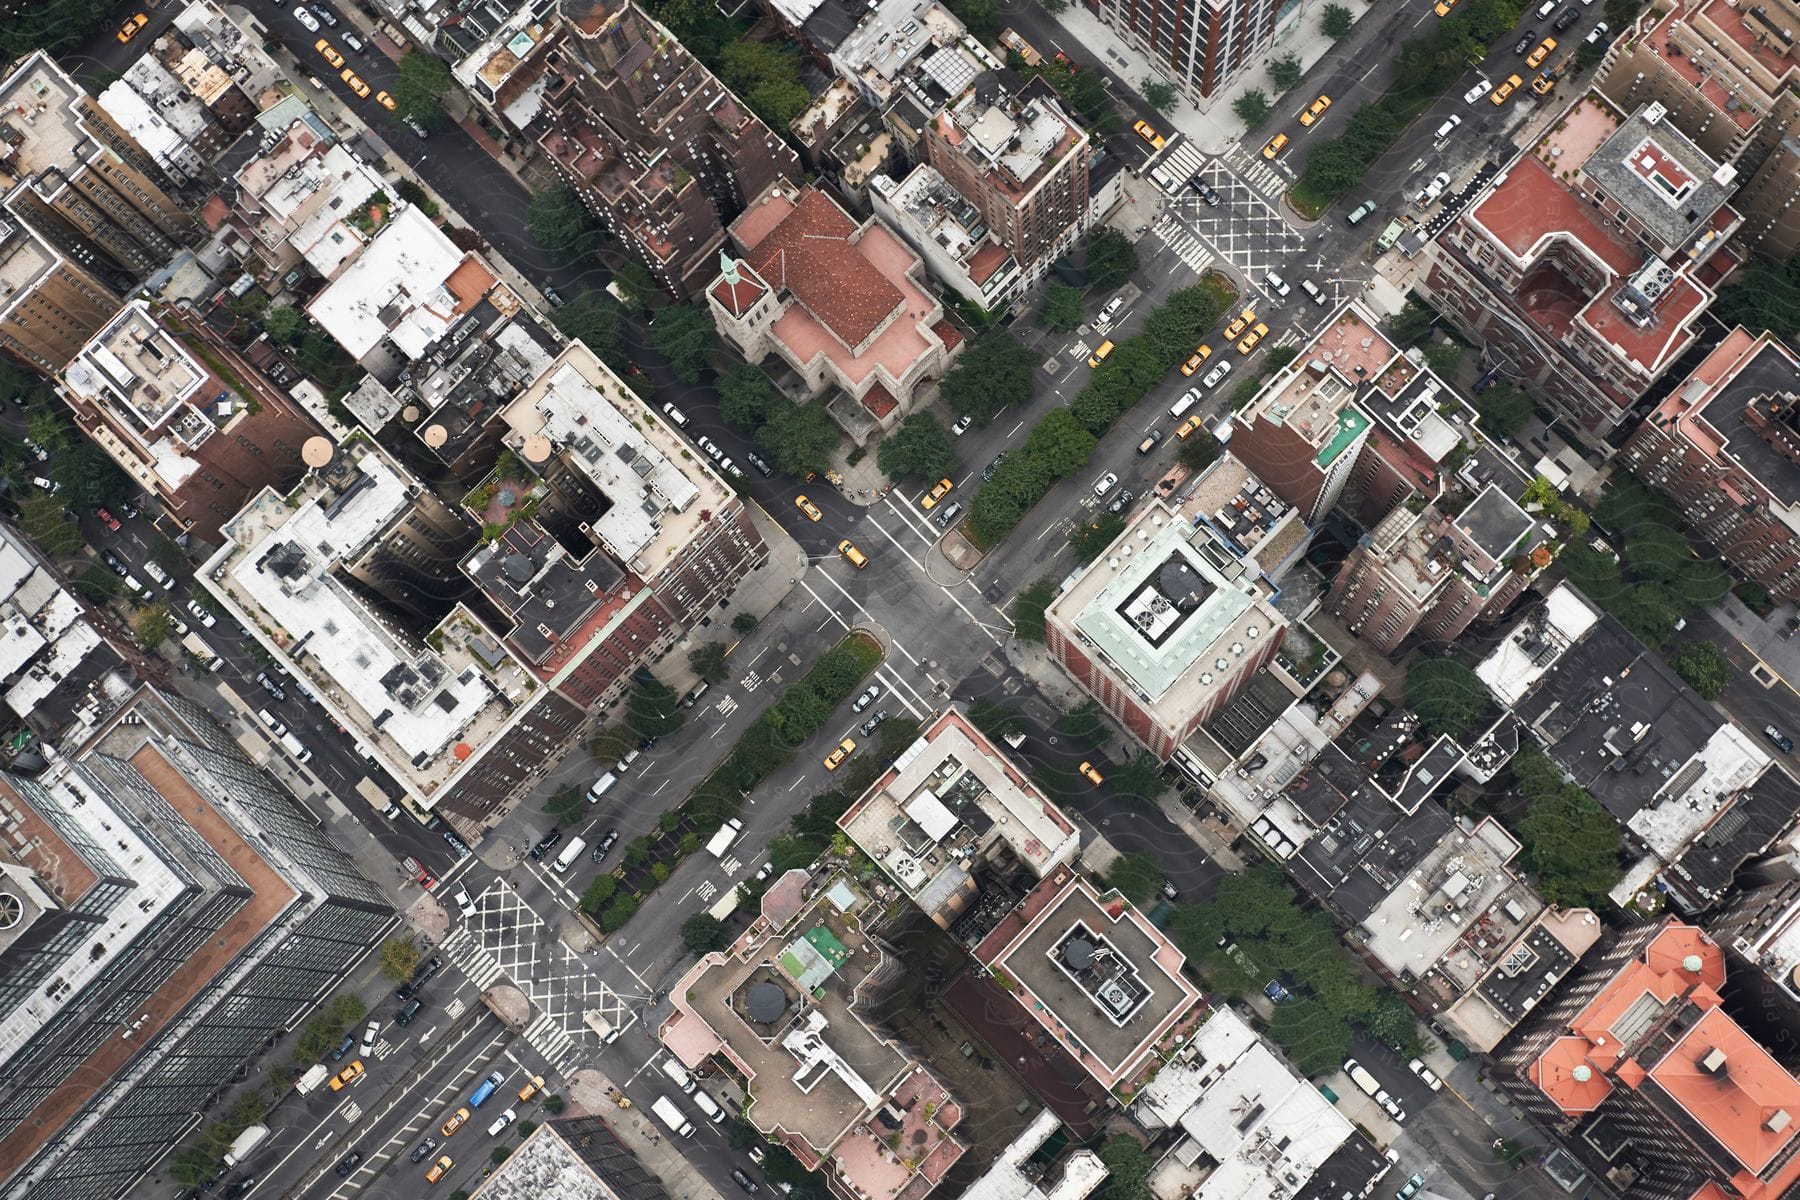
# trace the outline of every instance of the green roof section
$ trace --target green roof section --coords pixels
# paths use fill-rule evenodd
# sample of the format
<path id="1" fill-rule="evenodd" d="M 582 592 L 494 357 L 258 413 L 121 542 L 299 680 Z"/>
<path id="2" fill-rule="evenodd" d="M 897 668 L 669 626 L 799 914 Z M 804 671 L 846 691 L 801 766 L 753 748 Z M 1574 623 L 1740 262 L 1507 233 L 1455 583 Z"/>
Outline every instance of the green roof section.
<path id="1" fill-rule="evenodd" d="M 1317 465 L 1322 468 L 1328 466 L 1363 434 L 1370 424 L 1369 418 L 1353 406 L 1347 406 L 1338 412 L 1338 430 L 1319 452 L 1316 458 Z"/>

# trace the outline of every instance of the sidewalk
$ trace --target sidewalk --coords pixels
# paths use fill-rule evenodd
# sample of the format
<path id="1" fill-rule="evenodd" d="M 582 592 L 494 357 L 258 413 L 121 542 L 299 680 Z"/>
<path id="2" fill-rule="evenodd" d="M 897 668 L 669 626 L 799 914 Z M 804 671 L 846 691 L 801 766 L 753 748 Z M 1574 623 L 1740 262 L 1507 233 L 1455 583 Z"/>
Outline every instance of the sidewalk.
<path id="1" fill-rule="evenodd" d="M 679 1139 L 668 1138 L 654 1123 L 647 1109 L 636 1107 L 621 1109 L 617 1103 L 618 1090 L 611 1079 L 597 1068 L 582 1067 L 568 1080 L 570 1104 L 563 1117 L 590 1115 L 601 1120 L 642 1165 L 658 1177 L 670 1196 L 683 1200 L 722 1200 L 719 1192 L 695 1169 L 682 1152 Z"/>
<path id="2" fill-rule="evenodd" d="M 1338 46 L 1353 58 L 1376 34 L 1375 21 L 1364 20 L 1373 10 L 1368 0 L 1336 0 L 1351 9 L 1357 23 L 1343 43 L 1334 42 L 1319 30 L 1323 3 L 1303 4 L 1262 53 L 1222 90 L 1207 100 L 1204 111 L 1181 97 L 1171 111 L 1161 115 L 1148 111 L 1142 114 L 1154 124 L 1173 126 L 1206 155 L 1219 156 L 1243 139 L 1247 128 L 1232 110 L 1232 104 L 1246 91 L 1258 89 L 1270 96 L 1279 112 L 1284 103 L 1297 108 L 1293 94 L 1284 102 L 1265 70 L 1266 61 L 1293 53 L 1307 71 Z M 1071 5 L 1055 18 L 1080 46 L 1104 58 L 1106 67 L 1120 75 L 1136 90 L 1146 78 L 1162 80 L 1166 77 L 1112 28 L 1081 5 Z"/>
<path id="3" fill-rule="evenodd" d="M 1797 610 L 1793 604 L 1776 605 L 1767 621 L 1760 618 L 1735 595 L 1728 594 L 1722 603 L 1707 611 L 1721 627 L 1743 644 L 1775 676 L 1792 691 L 1800 692 L 1800 639 L 1788 640 L 1781 637 Z"/>
<path id="4" fill-rule="evenodd" d="M 746 498 L 746 509 L 769 550 L 764 562 L 737 585 L 728 601 L 730 607 L 714 614 L 710 625 L 697 625 L 654 667 L 658 678 L 678 694 L 684 694 L 700 680 L 687 661 L 689 652 L 709 642 L 721 642 L 730 647 L 746 644 L 758 634 L 739 635 L 730 624 L 737 615 L 748 612 L 762 622 L 785 600 L 807 569 L 807 555 L 794 539 L 756 501 Z"/>

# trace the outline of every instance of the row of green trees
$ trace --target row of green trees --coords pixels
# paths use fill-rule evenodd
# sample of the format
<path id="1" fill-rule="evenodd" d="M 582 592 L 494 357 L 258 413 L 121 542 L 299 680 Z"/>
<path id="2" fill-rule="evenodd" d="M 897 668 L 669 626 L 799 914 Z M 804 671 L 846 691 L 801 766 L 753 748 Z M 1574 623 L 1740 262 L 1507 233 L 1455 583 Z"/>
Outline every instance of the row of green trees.
<path id="1" fill-rule="evenodd" d="M 799 477 L 826 469 L 841 440 L 841 430 L 820 403 L 798 405 L 787 401 L 759 367 L 749 363 L 733 369 L 718 379 L 718 391 L 722 416 L 746 434 L 769 455 L 778 469 Z"/>
<path id="2" fill-rule="evenodd" d="M 1402 42 L 1394 54 L 1393 83 L 1384 94 L 1352 114 L 1339 135 L 1315 143 L 1293 192 L 1295 202 L 1322 208 L 1359 184 L 1370 168 L 1416 117 L 1459 78 L 1469 65 L 1485 56 L 1487 45 L 1497 37 L 1509 37 L 1523 10 L 1517 0 L 1464 0 L 1455 12 L 1429 26 L 1425 34 Z"/>
<path id="3" fill-rule="evenodd" d="M 1192 967 L 1204 975 L 1211 990 L 1241 999 L 1258 991 L 1279 975 L 1295 998 L 1276 1004 L 1269 1031 L 1304 1073 L 1314 1076 L 1337 1068 L 1351 1049 L 1352 1022 L 1405 1056 L 1419 1052 L 1420 1044 L 1414 1015 L 1397 993 L 1367 983 L 1324 912 L 1303 909 L 1277 868 L 1263 863 L 1222 879 L 1212 902 L 1175 905 L 1167 930 Z"/>
<path id="4" fill-rule="evenodd" d="M 1614 556 L 1584 540 L 1569 546 L 1560 557 L 1570 581 L 1649 646 L 1661 648 L 1673 640 L 1678 620 L 1720 602 L 1730 590 L 1730 575 L 1715 555 L 1700 556 L 1684 527 L 1680 511 L 1670 500 L 1622 472 L 1611 479 L 1595 511 L 1595 519 L 1614 540 Z"/>
<path id="5" fill-rule="evenodd" d="M 1102 436 L 1118 418 L 1190 354 L 1206 330 L 1214 324 L 1236 298 L 1236 290 L 1221 276 L 1209 275 L 1195 285 L 1172 294 L 1166 303 L 1149 317 L 1141 334 L 1118 342 L 1110 358 L 1067 407 L 1055 408 L 1038 422 L 1022 447 L 1009 453 L 971 502 L 968 527 L 978 539 L 990 546 L 1002 540 L 1056 482 L 1085 468 Z"/>

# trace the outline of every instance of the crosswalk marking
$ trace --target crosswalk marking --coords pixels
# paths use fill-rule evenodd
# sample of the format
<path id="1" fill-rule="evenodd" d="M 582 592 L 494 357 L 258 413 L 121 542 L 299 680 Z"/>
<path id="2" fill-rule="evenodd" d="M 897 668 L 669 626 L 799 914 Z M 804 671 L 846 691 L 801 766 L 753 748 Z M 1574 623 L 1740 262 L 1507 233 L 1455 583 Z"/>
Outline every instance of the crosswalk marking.
<path id="1" fill-rule="evenodd" d="M 1169 248 L 1198 276 L 1204 274 L 1215 258 L 1199 241 L 1188 228 L 1166 212 L 1151 231 Z"/>
<path id="2" fill-rule="evenodd" d="M 1162 169 L 1169 175 L 1183 184 L 1202 168 L 1205 162 L 1204 154 L 1189 140 L 1182 138 L 1169 151 L 1162 164 Z"/>
<path id="3" fill-rule="evenodd" d="M 477 942 L 465 927 L 460 927 L 446 937 L 440 947 L 458 969 L 474 983 L 478 990 L 486 990 L 493 982 L 504 974 L 504 970 L 489 952 Z"/>
<path id="4" fill-rule="evenodd" d="M 568 1075 L 576 1064 L 576 1043 L 548 1013 L 541 1013 L 524 1031 L 525 1040 L 549 1061 L 560 1074 Z"/>

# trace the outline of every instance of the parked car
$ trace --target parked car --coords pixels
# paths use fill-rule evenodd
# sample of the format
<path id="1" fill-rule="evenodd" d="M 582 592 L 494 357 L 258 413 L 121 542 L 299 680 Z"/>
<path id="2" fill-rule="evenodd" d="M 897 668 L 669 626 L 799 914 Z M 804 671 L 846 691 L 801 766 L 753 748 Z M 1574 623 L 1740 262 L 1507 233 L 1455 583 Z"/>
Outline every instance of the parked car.
<path id="1" fill-rule="evenodd" d="M 1119 478 L 1115 472 L 1108 471 L 1094 484 L 1094 492 L 1097 497 L 1104 497 L 1117 485 Z"/>
<path id="2" fill-rule="evenodd" d="M 871 684 L 853 701 L 852 712 L 861 713 L 881 695 L 884 689 L 878 684 Z"/>
<path id="3" fill-rule="evenodd" d="M 950 428 L 950 432 L 955 436 L 960 436 L 966 432 L 973 424 L 973 417 L 966 415 L 957 420 Z"/>
<path id="4" fill-rule="evenodd" d="M 596 865 L 600 865 L 612 847 L 619 839 L 619 831 L 615 828 L 607 831 L 594 845 L 591 852 L 591 861 Z"/>
<path id="5" fill-rule="evenodd" d="M 362 1154 L 358 1151 L 352 1151 L 337 1164 L 335 1172 L 339 1178 L 346 1178 L 362 1160 Z"/>
<path id="6" fill-rule="evenodd" d="M 858 727 L 859 734 L 864 737 L 870 736 L 889 715 L 888 711 L 884 709 L 878 709 Z"/>
<path id="7" fill-rule="evenodd" d="M 542 861 L 549 851 L 561 842 L 563 834 L 560 828 L 553 828 L 530 850 L 530 857 L 536 861 Z"/>
<path id="8" fill-rule="evenodd" d="M 1408 1063 L 1409 1069 L 1429 1087 L 1434 1091 L 1441 1090 L 1443 1085 L 1441 1079 L 1425 1065 L 1420 1058 L 1414 1057 Z"/>
<path id="9" fill-rule="evenodd" d="M 1791 738 L 1776 727 L 1771 724 L 1765 726 L 1763 731 L 1768 740 L 1784 753 L 1792 753 L 1794 749 L 1794 744 Z"/>

